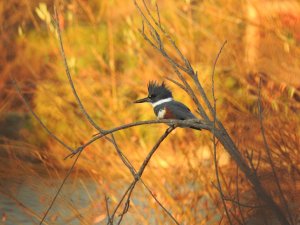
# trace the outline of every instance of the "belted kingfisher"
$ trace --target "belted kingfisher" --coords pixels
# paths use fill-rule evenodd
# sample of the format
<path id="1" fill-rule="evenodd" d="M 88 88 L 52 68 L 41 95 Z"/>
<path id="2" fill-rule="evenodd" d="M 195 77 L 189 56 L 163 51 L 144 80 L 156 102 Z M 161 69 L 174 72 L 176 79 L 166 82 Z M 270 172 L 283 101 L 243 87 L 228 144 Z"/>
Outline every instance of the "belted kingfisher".
<path id="1" fill-rule="evenodd" d="M 189 108 L 182 103 L 177 101 L 173 100 L 172 92 L 167 88 L 164 82 L 160 85 L 155 82 L 151 81 L 150 81 L 148 85 L 148 96 L 145 98 L 134 101 L 134 103 L 141 103 L 148 102 L 152 104 L 155 113 L 158 119 L 177 119 L 181 120 L 192 119 L 196 119 L 196 118 L 192 113 Z"/>

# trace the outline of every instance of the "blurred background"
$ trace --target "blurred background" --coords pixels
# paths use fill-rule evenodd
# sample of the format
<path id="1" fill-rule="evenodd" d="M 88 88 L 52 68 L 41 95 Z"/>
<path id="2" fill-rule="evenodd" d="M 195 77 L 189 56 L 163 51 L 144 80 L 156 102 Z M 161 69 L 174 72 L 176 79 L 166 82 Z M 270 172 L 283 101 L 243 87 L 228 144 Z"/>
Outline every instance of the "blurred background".
<path id="1" fill-rule="evenodd" d="M 38 224 L 72 163 L 73 159 L 63 160 L 69 152 L 51 138 L 31 115 L 21 99 L 10 78 L 15 78 L 22 92 L 34 111 L 54 134 L 74 148 L 87 141 L 97 132 L 87 121 L 81 113 L 68 82 L 51 18 L 53 14 L 53 5 L 57 6 L 66 54 L 76 89 L 85 107 L 91 116 L 105 130 L 132 121 L 155 119 L 151 105 L 135 105 L 131 102 L 146 95 L 148 80 L 164 81 L 167 77 L 177 79 L 171 66 L 152 48 L 143 39 L 138 30 L 141 26 L 141 19 L 132 1 L 102 0 L 37 1 L 23 0 L 0 1 L 0 211 L 0 224 Z M 294 0 L 158 0 L 162 23 L 198 73 L 200 80 L 211 99 L 211 76 L 213 62 L 223 42 L 228 41 L 216 69 L 216 91 L 218 116 L 226 127 L 244 156 L 253 163 L 263 184 L 286 213 L 290 212 L 296 225 L 299 219 L 300 160 L 299 156 L 300 66 L 300 1 Z M 152 159 L 143 176 L 144 181 L 162 203 L 181 224 L 228 224 L 217 189 L 212 185 L 216 183 L 212 150 L 211 134 L 205 131 L 197 132 L 186 129 L 178 129 L 165 140 Z M 105 194 L 109 197 L 109 206 L 112 211 L 133 178 L 121 161 L 112 145 L 104 140 L 99 140 L 85 150 L 48 216 L 45 224 L 106 224 Z M 217 145 L 221 181 L 225 195 L 232 200 L 226 202 L 234 224 L 276 224 L 266 210 L 250 206 L 260 204 L 246 179 L 222 147 Z M 121 149 L 137 170 L 149 151 L 166 127 L 160 124 L 130 128 L 116 133 L 115 137 Z M 130 209 L 126 215 L 123 224 L 172 224 L 172 222 L 142 185 L 138 184 L 134 191 Z M 276 172 L 288 206 L 288 211 L 275 184 L 260 132 L 257 102 L 258 98 L 258 81 L 262 78 L 262 100 L 265 130 Z M 176 99 L 185 102 L 194 113 L 196 108 L 185 92 L 168 82 Z M 156 17 L 155 1 L 147 0 L 149 7 Z M 242 201 L 246 207 L 233 202 Z M 175 52 L 170 49 L 170 54 L 176 56 Z"/>

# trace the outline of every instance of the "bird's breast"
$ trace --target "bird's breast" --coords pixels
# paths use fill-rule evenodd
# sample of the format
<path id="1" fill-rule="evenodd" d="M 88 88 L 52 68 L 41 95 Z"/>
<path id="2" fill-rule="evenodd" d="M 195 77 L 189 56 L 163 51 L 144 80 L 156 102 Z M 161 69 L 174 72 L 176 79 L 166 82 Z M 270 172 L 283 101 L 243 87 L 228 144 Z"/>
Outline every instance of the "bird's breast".
<path id="1" fill-rule="evenodd" d="M 157 116 L 158 119 L 164 119 L 164 117 L 166 113 L 166 109 L 164 108 L 163 108 L 159 110 Z"/>
<path id="2" fill-rule="evenodd" d="M 172 110 L 170 110 L 166 107 L 163 108 L 158 111 L 157 118 L 160 119 L 175 119 L 175 117 L 171 111 Z"/>

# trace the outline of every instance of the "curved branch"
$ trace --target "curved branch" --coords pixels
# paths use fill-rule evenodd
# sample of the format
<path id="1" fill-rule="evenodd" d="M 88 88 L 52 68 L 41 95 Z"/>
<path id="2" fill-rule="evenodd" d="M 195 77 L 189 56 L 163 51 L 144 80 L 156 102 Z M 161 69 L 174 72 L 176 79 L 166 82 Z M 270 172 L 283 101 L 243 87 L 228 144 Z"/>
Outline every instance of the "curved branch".
<path id="1" fill-rule="evenodd" d="M 80 152 L 75 159 L 72 165 L 68 171 L 62 182 L 57 191 L 51 202 L 46 211 L 44 215 L 39 224 L 40 225 L 42 225 L 48 214 L 55 202 L 64 185 L 74 168 L 79 158 L 80 154 Z"/>
<path id="2" fill-rule="evenodd" d="M 119 147 L 115 139 L 113 134 L 111 134 L 111 139 L 113 140 L 113 144 L 119 156 L 124 164 L 129 170 L 134 178 L 136 177 L 137 173 L 137 172 L 126 156 L 123 153 Z M 143 180 L 141 177 L 140 180 L 144 186 L 148 191 L 153 198 L 158 204 L 173 221 L 178 225 L 179 225 L 179 223 L 171 213 L 170 211 L 166 209 L 166 207 L 162 205 L 162 204 L 153 193 Z M 109 215 L 109 220 L 108 220 L 111 224 L 112 225 L 111 217 Z"/>
<path id="3" fill-rule="evenodd" d="M 11 79 L 17 91 L 23 102 L 34 117 L 44 129 L 48 134 L 48 135 L 54 139 L 71 152 L 73 153 L 75 152 L 73 148 L 72 148 L 68 145 L 65 143 L 52 132 L 48 129 L 48 128 L 42 121 L 39 117 L 34 111 L 28 102 L 23 95 L 15 79 L 11 77 Z"/>
<path id="4" fill-rule="evenodd" d="M 266 138 L 265 131 L 263 123 L 263 113 L 261 103 L 261 76 L 259 80 L 258 101 L 258 106 L 259 118 L 260 128 L 263 139 L 263 141 L 266 153 L 267 153 L 268 160 L 272 170 L 273 176 L 274 177 L 277 188 L 278 189 L 280 198 L 283 203 L 285 208 L 286 208 L 287 213 L 290 220 L 291 224 L 293 224 L 293 218 L 286 200 L 283 193 L 275 168 L 275 166 L 272 157 L 271 150 L 269 146 Z"/>
<path id="5" fill-rule="evenodd" d="M 225 149 L 230 155 L 234 160 L 246 177 L 251 183 L 258 197 L 263 200 L 277 217 L 279 221 L 282 225 L 286 225 L 290 224 L 283 212 L 279 206 L 272 197 L 263 186 L 259 178 L 255 172 L 249 166 L 242 155 L 230 136 L 222 123 L 215 117 L 216 126 L 221 131 L 215 134 L 216 138 L 221 142 Z M 189 91 L 189 95 L 190 95 L 197 105 L 199 111 L 204 120 L 209 121 L 207 114 L 203 109 L 203 107 L 199 102 L 196 97 L 194 100 L 195 93 L 192 90 L 190 93 L 190 89 L 187 85 L 187 81 L 183 77 L 179 70 L 186 72 L 193 80 L 207 108 L 210 115 L 214 116 L 215 112 L 199 80 L 196 72 L 192 69 L 190 69 L 190 63 L 185 63 L 185 66 L 180 65 L 172 58 L 162 49 L 158 50 L 163 57 L 170 63 L 174 70 L 177 75 Z M 135 0 L 133 1 L 142 18 L 146 23 L 153 34 L 155 29 L 148 19 L 144 14 Z M 179 50 L 176 45 L 172 45 L 175 51 Z M 159 43 L 160 46 L 163 46 L 163 43 Z M 159 22 L 159 28 L 162 26 Z M 153 16 L 152 19 L 155 20 Z M 167 38 L 169 36 L 164 36 Z M 160 38 L 158 41 L 162 39 Z"/>
<path id="6" fill-rule="evenodd" d="M 224 195 L 221 184 L 219 176 L 219 172 L 217 156 L 216 139 L 215 132 L 216 128 L 217 112 L 216 100 L 215 93 L 214 77 L 215 75 L 215 68 L 223 48 L 227 42 L 228 41 L 225 41 L 219 51 L 215 59 L 211 76 L 212 83 L 212 87 L 213 107 L 213 113 L 214 111 L 213 120 L 213 128 L 212 132 L 213 136 L 213 150 L 214 160 L 215 172 L 217 180 L 217 183 L 220 195 L 225 212 L 228 220 L 230 225 L 232 225 L 232 223 L 227 206 L 224 199 L 225 198 Z"/>
<path id="7" fill-rule="evenodd" d="M 63 59 L 65 70 L 70 84 L 73 94 L 77 101 L 82 112 L 85 116 L 91 125 L 100 132 L 103 131 L 94 121 L 85 109 L 77 93 L 72 79 L 67 61 L 66 57 L 62 40 L 61 30 L 60 30 L 58 14 L 57 13 L 56 7 L 54 7 L 55 18 L 54 23 L 58 36 L 59 45 L 60 49 L 61 55 Z"/>
<path id="8" fill-rule="evenodd" d="M 197 106 L 198 110 L 200 114 L 205 120 L 209 120 L 209 119 L 203 107 L 197 98 L 191 87 L 184 77 L 180 71 L 184 72 L 194 79 L 196 75 L 190 63 L 187 59 L 182 53 L 170 36 L 164 29 L 161 25 L 160 22 L 155 19 L 150 12 L 148 7 L 144 0 L 143 1 L 144 5 L 149 16 L 159 29 L 162 34 L 167 38 L 173 48 L 177 53 L 183 62 L 184 62 L 185 66 L 183 66 L 178 63 L 167 53 L 163 47 L 164 45 L 160 36 L 158 32 L 143 12 L 136 0 L 133 0 L 134 3 L 143 20 L 145 21 L 150 31 L 150 33 L 157 42 L 157 47 L 144 32 L 144 23 L 143 24 L 143 28 L 140 32 L 146 41 L 155 49 L 170 63 L 178 77 L 184 85 L 187 92 Z M 206 94 L 202 99 L 207 99 Z M 155 35 L 154 37 L 153 32 Z"/>
<path id="9" fill-rule="evenodd" d="M 97 140 L 102 138 L 109 134 L 122 130 L 132 127 L 149 124 L 162 124 L 162 123 L 166 124 L 170 126 L 173 126 L 185 128 L 190 128 L 200 130 L 207 130 L 211 131 L 212 129 L 212 124 L 209 120 L 209 122 L 201 120 L 196 119 L 184 120 L 164 119 L 160 120 L 158 120 L 140 121 L 127 124 L 126 124 L 106 130 L 102 131 L 102 132 L 97 134 L 91 139 L 87 142 L 79 147 L 73 152 L 65 157 L 65 159 L 72 157 Z M 216 129 L 216 134 L 221 135 L 221 134 L 218 129 L 217 131 Z"/>
<path id="10" fill-rule="evenodd" d="M 156 151 L 160 145 L 173 130 L 176 129 L 176 126 L 170 126 L 165 132 L 159 139 L 155 144 L 151 150 L 146 157 L 142 164 L 142 165 L 136 174 L 136 175 L 133 181 L 127 190 L 128 194 L 126 202 L 122 212 L 120 216 L 120 221 L 119 219 L 118 224 L 120 224 L 130 205 L 130 198 L 134 188 L 136 184 L 140 179 L 143 173 L 151 158 Z M 119 206 L 120 206 L 120 202 L 115 209 L 113 214 L 112 217 L 113 219 L 113 216 L 116 212 Z M 126 196 L 126 193 L 125 194 L 122 196 Z"/>

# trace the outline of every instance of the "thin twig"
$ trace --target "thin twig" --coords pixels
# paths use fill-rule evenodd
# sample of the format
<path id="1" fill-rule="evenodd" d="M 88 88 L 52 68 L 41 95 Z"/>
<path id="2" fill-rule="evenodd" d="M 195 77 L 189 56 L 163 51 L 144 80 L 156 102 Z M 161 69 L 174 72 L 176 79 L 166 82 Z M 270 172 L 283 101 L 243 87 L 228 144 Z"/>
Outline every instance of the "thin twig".
<path id="1" fill-rule="evenodd" d="M 59 20 L 57 12 L 56 7 L 54 7 L 55 18 L 54 25 L 55 23 L 56 32 L 57 30 L 59 44 L 61 55 L 63 59 L 65 70 L 66 73 L 73 93 L 77 101 L 82 112 L 85 116 L 91 125 L 99 131 L 103 131 L 94 121 L 87 112 L 84 107 L 77 93 L 72 79 L 67 61 L 64 49 L 61 32 L 59 24 Z"/>
<path id="2" fill-rule="evenodd" d="M 146 5 L 145 0 L 143 0 L 143 3 L 148 15 L 154 23 L 168 40 L 176 52 L 185 64 L 185 66 L 183 66 L 179 64 L 171 57 L 167 53 L 167 52 L 162 49 L 159 50 L 161 50 L 161 54 L 171 62 L 178 68 L 188 74 L 193 70 L 189 62 L 179 49 L 176 44 L 174 40 L 171 37 L 163 28 L 160 23 L 154 18 L 149 9 L 147 3 Z M 141 16 L 146 22 L 151 32 L 159 34 L 155 28 L 144 14 L 136 0 L 133 0 L 134 3 Z M 160 40 L 159 45 L 163 45 L 163 44 Z M 159 38 L 161 40 L 160 35 Z"/>
<path id="3" fill-rule="evenodd" d="M 240 203 L 242 202 L 233 199 L 227 198 L 225 196 L 224 200 L 227 201 L 229 201 L 237 205 L 242 207 L 255 209 L 258 208 L 262 208 L 266 206 L 258 205 L 251 205 L 244 203 Z"/>
<path id="4" fill-rule="evenodd" d="M 52 132 L 48 129 L 48 128 L 42 121 L 39 117 L 33 110 L 29 103 L 25 98 L 22 93 L 15 79 L 11 77 L 11 79 L 17 91 L 23 102 L 34 117 L 44 129 L 48 134 L 48 135 L 54 139 L 71 152 L 75 152 L 72 148 L 65 143 Z"/>
<path id="5" fill-rule="evenodd" d="M 158 19 L 158 23 L 161 28 L 160 14 L 159 9 L 157 2 L 155 2 L 156 7 L 156 11 Z"/>
<path id="6" fill-rule="evenodd" d="M 151 158 L 165 138 L 177 127 L 171 126 L 165 132 L 158 140 L 153 147 L 144 160 L 134 179 L 127 190 L 128 190 L 128 194 L 126 202 L 122 212 L 120 215 L 120 219 L 118 222 L 118 224 L 120 224 L 124 216 L 128 210 L 130 202 L 130 198 L 134 188 L 136 184 L 140 179 L 143 173 Z M 115 209 L 113 214 L 112 217 L 116 212 L 118 208 L 123 200 L 125 196 L 125 194 L 124 194 L 121 200 Z"/>
<path id="7" fill-rule="evenodd" d="M 122 125 L 106 130 L 102 131 L 102 133 L 95 134 L 93 138 L 92 138 L 84 144 L 77 149 L 77 150 L 70 154 L 65 157 L 65 159 L 72 157 L 80 151 L 81 151 L 88 146 L 97 140 L 102 138 L 109 134 L 132 127 L 148 124 L 158 124 L 162 123 L 167 124 L 171 126 L 182 127 L 189 127 L 197 129 L 210 130 L 211 132 L 212 127 L 212 123 L 208 121 L 206 121 L 195 119 L 184 120 L 168 119 L 162 119 L 160 120 L 139 121 L 131 123 Z M 216 134 L 220 131 L 216 130 Z"/>
<path id="8" fill-rule="evenodd" d="M 245 203 L 241 203 L 238 201 L 234 199 L 227 197 L 223 196 L 225 197 L 223 198 L 225 201 L 229 201 L 235 204 L 239 205 L 243 207 L 250 208 L 262 208 L 267 206 L 265 205 L 250 205 Z M 221 195 L 220 191 L 219 186 L 212 182 L 213 187 L 216 188 L 216 189 Z"/>
<path id="9" fill-rule="evenodd" d="M 9 201 L 13 201 L 14 203 L 14 207 L 16 210 L 16 207 L 20 207 L 22 211 L 22 214 L 27 214 L 31 218 L 35 218 L 36 220 L 40 220 L 41 218 L 41 216 L 36 213 L 32 208 L 27 206 L 21 201 L 13 194 L 10 193 L 11 190 L 5 185 L 5 187 L 4 188 L 4 183 L 3 181 L 0 185 L 0 194 L 3 196 L 5 196 L 11 200 Z M 45 225 L 51 225 L 45 221 L 44 224 Z M 3 221 L 3 224 L 5 224 L 5 221 Z M 6 221 L 9 222 L 11 221 Z"/>
<path id="10" fill-rule="evenodd" d="M 162 48 L 163 44 L 159 35 L 155 28 L 148 19 L 143 12 L 137 2 L 134 0 L 133 1 L 142 18 L 142 21 L 145 21 L 150 31 L 150 34 L 153 33 L 157 34 L 159 38 L 155 38 L 158 43 L 157 47 L 148 37 L 145 33 L 144 28 L 140 31 L 145 40 L 165 58 L 172 66 L 175 72 L 184 85 L 188 93 L 195 103 L 201 116 L 206 120 L 209 120 L 208 116 L 194 93 L 191 87 L 188 83 L 184 78 L 182 74 L 179 70 L 183 71 L 192 77 L 195 77 L 196 75 L 190 63 L 189 62 L 179 49 L 168 33 L 163 29 L 161 25 L 152 15 L 147 5 L 144 0 L 143 1 L 145 7 L 148 14 L 152 20 L 163 34 L 168 40 L 171 44 L 173 48 L 184 62 L 185 63 L 185 67 L 179 64 Z M 144 22 L 142 26 L 144 27 Z"/>
<path id="11" fill-rule="evenodd" d="M 188 91 L 186 87 L 177 81 L 169 77 L 165 77 L 165 79 L 166 79 L 173 83 L 182 89 L 187 93 L 188 93 Z"/>
<path id="12" fill-rule="evenodd" d="M 119 147 L 115 139 L 113 134 L 111 134 L 111 135 L 115 149 L 116 149 L 118 154 L 122 161 L 126 166 L 129 170 L 135 179 L 137 173 L 133 166 L 127 158 L 123 153 Z M 145 183 L 141 177 L 140 179 L 141 183 L 143 184 L 153 198 L 158 204 L 167 214 L 177 225 L 179 225 L 179 223 L 170 212 L 170 211 L 166 209 L 153 193 L 150 189 Z"/>
<path id="13" fill-rule="evenodd" d="M 131 183 L 123 194 L 117 205 L 114 210 L 111 216 L 111 221 L 115 220 L 114 219 L 114 217 L 118 209 L 122 203 L 124 199 L 127 195 L 130 190 L 131 190 L 132 184 L 133 183 Z"/>
<path id="14" fill-rule="evenodd" d="M 233 212 L 231 211 L 233 210 L 229 210 L 229 212 L 232 216 L 234 220 L 236 220 L 237 223 L 236 224 L 242 225 L 242 221 L 241 220 L 238 216 L 239 215 L 237 215 Z"/>
<path id="15" fill-rule="evenodd" d="M 124 158 L 124 156 L 118 147 L 112 134 L 112 139 L 105 136 L 106 135 L 110 133 L 109 129 L 108 131 L 102 129 L 94 122 L 85 109 L 78 95 L 73 82 L 67 62 L 63 45 L 60 27 L 59 26 L 59 20 L 58 15 L 56 9 L 55 10 L 55 23 L 58 35 L 59 42 L 61 53 L 63 59 L 66 72 L 71 88 L 76 99 L 79 105 L 81 110 L 90 123 L 98 130 L 99 130 L 102 135 L 109 141 L 114 145 L 120 157 L 126 166 L 130 169 L 132 174 L 135 176 L 134 171 L 134 169 L 130 164 L 128 160 Z M 78 147 L 75 154 L 79 152 L 83 152 L 81 151 L 88 145 L 94 141 L 93 139 L 92 141 L 87 143 L 87 145 L 85 145 Z M 160 42 L 158 34 L 156 32 L 156 39 Z M 162 204 L 157 201 L 158 202 L 161 207 L 163 205 Z M 174 221 L 174 217 L 170 217 L 173 219 Z M 166 210 L 164 207 L 162 209 Z M 70 154 L 73 156 L 74 154 Z M 168 214 L 170 215 L 169 211 Z"/>
<path id="16" fill-rule="evenodd" d="M 109 204 L 108 203 L 109 199 L 105 194 L 105 202 L 107 215 L 108 219 L 108 223 L 109 225 L 113 225 L 112 221 L 111 220 L 109 209 Z"/>
<path id="17" fill-rule="evenodd" d="M 189 91 L 192 98 L 195 102 L 202 117 L 206 120 L 208 120 L 208 119 L 207 115 L 199 101 L 195 99 L 197 99 L 190 87 L 182 76 L 178 69 L 182 70 L 186 73 L 191 77 L 192 77 L 199 91 L 201 96 L 212 115 L 213 115 L 213 109 L 203 88 L 201 84 L 198 79 L 198 75 L 195 72 L 190 63 L 177 46 L 176 44 L 169 34 L 165 31 L 161 25 L 161 23 L 156 20 L 155 19 L 152 15 L 147 5 L 144 0 L 143 1 L 144 5 L 148 14 L 152 20 L 153 21 L 168 40 L 172 46 L 184 63 L 185 67 L 182 66 L 173 60 L 173 58 L 168 55 L 166 51 L 155 46 L 155 50 L 156 48 L 170 63 L 173 67 L 174 70 L 181 80 L 185 85 Z M 142 17 L 146 22 L 150 30 L 154 30 L 157 31 L 155 29 L 147 18 L 142 11 L 140 7 L 137 3 L 136 0 L 133 0 L 135 5 Z M 164 43 L 159 43 L 160 47 Z M 146 37 L 145 33 L 143 36 Z M 152 45 L 153 47 L 153 42 Z"/>
<path id="18" fill-rule="evenodd" d="M 218 187 L 220 195 L 223 205 L 227 218 L 230 224 L 232 225 L 232 223 L 227 207 L 225 202 L 221 184 L 219 176 L 218 168 L 218 164 L 216 148 L 216 138 L 215 133 L 216 125 L 217 111 L 215 94 L 214 85 L 215 68 L 222 50 L 225 45 L 227 41 L 225 41 L 223 45 L 221 47 L 215 59 L 211 76 L 212 82 L 212 87 L 213 107 L 213 113 L 214 111 L 213 120 L 213 128 L 212 132 L 213 136 L 213 144 L 214 152 L 213 150 L 214 156 L 215 174 L 216 174 L 217 182 Z"/>
<path id="19" fill-rule="evenodd" d="M 111 137 L 113 141 L 113 144 L 120 158 L 126 167 L 128 168 L 134 178 L 136 176 L 136 172 L 134 168 L 131 163 L 130 163 L 128 159 L 123 153 L 119 147 L 114 137 L 113 133 L 112 132 Z"/>
<path id="20" fill-rule="evenodd" d="M 124 216 L 128 211 L 130 206 L 130 199 L 133 192 L 135 186 L 137 182 L 138 181 L 134 181 L 132 184 L 127 196 L 127 200 L 126 201 L 122 212 L 119 216 L 120 218 L 117 224 L 119 224 L 117 225 L 121 224 L 122 221 Z"/>
<path id="21" fill-rule="evenodd" d="M 236 194 L 237 202 L 239 203 L 238 205 L 238 209 L 241 216 L 242 224 L 245 225 L 245 220 L 242 209 L 240 203 L 240 196 L 239 192 L 240 194 L 239 187 L 239 168 L 240 167 L 236 166 Z"/>
<path id="22" fill-rule="evenodd" d="M 263 139 L 264 145 L 268 158 L 269 163 L 271 167 L 272 171 L 275 181 L 277 188 L 279 192 L 280 199 L 281 199 L 287 212 L 291 224 L 295 224 L 293 222 L 293 218 L 290 211 L 286 200 L 284 196 L 284 194 L 280 185 L 278 177 L 276 172 L 274 163 L 272 157 L 271 150 L 267 142 L 265 131 L 263 124 L 263 115 L 261 103 L 261 78 L 259 79 L 258 102 L 258 106 L 259 118 L 260 128 Z"/>
<path id="23" fill-rule="evenodd" d="M 41 225 L 44 221 L 50 210 L 54 204 L 54 203 L 56 200 L 56 199 L 61 191 L 66 181 L 70 175 L 73 170 L 74 167 L 78 160 L 80 156 L 81 152 L 80 152 L 75 159 L 71 167 L 68 171 L 61 184 L 50 204 L 47 210 L 39 224 Z"/>
<path id="24" fill-rule="evenodd" d="M 199 81 L 198 76 L 196 73 L 194 77 L 193 75 L 193 78 L 198 90 L 199 90 L 200 94 L 209 110 L 211 113 L 213 117 L 215 117 L 215 113 L 213 108 L 210 103 L 200 82 Z M 225 40 L 220 49 L 215 59 L 213 69 L 212 74 L 216 74 L 215 73 L 216 64 L 223 49 L 227 43 L 227 40 Z M 217 121 L 214 122 L 218 122 L 217 118 L 213 118 Z M 219 126 L 219 123 L 218 124 Z"/>
<path id="25" fill-rule="evenodd" d="M 190 74 L 189 75 L 194 73 L 194 71 L 191 65 L 187 59 L 180 50 L 173 39 L 171 37 L 167 31 L 162 27 L 160 21 L 160 17 L 158 17 L 158 20 L 156 20 L 150 11 L 147 4 L 146 4 L 145 0 L 143 0 L 143 3 L 148 15 L 149 15 L 152 20 L 154 23 L 168 40 L 171 45 L 181 59 L 184 63 L 185 65 L 185 67 L 181 66 L 179 66 L 179 68 L 188 74 Z M 159 14 L 158 10 L 158 6 L 156 3 L 156 9 L 158 16 Z M 135 2 L 137 7 L 139 7 L 135 0 L 133 1 Z M 151 25 L 154 30 L 156 29 Z M 141 9 L 140 11 L 142 12 Z"/>
<path id="26" fill-rule="evenodd" d="M 167 210 L 157 198 L 155 195 L 150 189 L 144 182 L 142 179 L 140 179 L 143 184 L 153 198 L 159 205 L 167 214 L 174 222 L 175 223 L 178 225 L 180 225 L 180 224 L 171 213 L 169 210 Z"/>
<path id="27" fill-rule="evenodd" d="M 175 72 L 189 92 L 189 94 L 197 105 L 199 111 L 206 122 L 210 122 L 202 106 L 198 100 L 195 94 L 179 70 L 184 72 L 191 76 L 194 80 L 194 82 L 211 114 L 214 116 L 214 121 L 218 126 L 218 130 L 214 129 L 214 134 L 220 141 L 236 162 L 241 169 L 245 174 L 247 178 L 253 185 L 254 189 L 259 197 L 270 207 L 280 221 L 280 223 L 285 225 L 289 224 L 279 206 L 275 203 L 273 199 L 263 187 L 258 177 L 249 167 L 245 161 L 221 122 L 219 122 L 213 109 L 198 79 L 198 76 L 190 65 L 189 61 L 185 58 L 169 35 L 161 30 L 168 39 L 175 50 L 184 62 L 184 67 L 178 63 L 171 57 L 168 54 L 164 49 L 162 39 L 159 34 L 150 23 L 137 4 L 135 0 L 133 0 L 143 19 L 146 23 L 149 29 L 151 34 L 158 46 L 152 43 L 158 50 L 168 61 L 173 67 Z M 135 185 L 131 185 L 126 191 L 114 212 L 115 213 L 121 203 L 126 196 L 128 194 L 124 209 L 123 210 L 123 215 L 127 212 L 130 202 L 130 197 Z M 101 135 L 97 136 L 96 138 L 104 137 L 109 140 L 111 140 L 105 136 L 109 133 L 103 133 L 101 129 L 96 129 L 100 131 Z M 136 183 L 140 178 L 144 170 L 142 170 L 141 174 L 137 173 L 134 182 Z M 65 55 L 63 55 L 65 68 L 69 68 L 68 67 Z M 82 104 L 80 104 L 82 112 L 86 112 Z M 89 117 L 89 121 L 93 126 L 93 120 L 87 115 Z M 83 149 L 82 145 L 78 149 L 80 153 Z M 130 124 L 130 126 L 122 128 L 123 129 L 137 125 Z M 112 133 L 121 129 L 113 130 L 113 129 L 109 132 Z M 73 93 L 75 89 L 74 84 L 72 89 Z M 68 76 L 70 82 L 72 76 Z M 91 143 L 96 140 L 90 139 Z M 76 99 L 80 102 L 78 95 Z M 61 44 L 62 45 L 61 37 L 59 37 Z M 162 29 L 161 23 L 159 29 Z M 68 75 L 70 71 L 66 71 Z M 60 50 L 64 53 L 63 49 Z M 211 131 L 213 129 L 207 129 Z M 77 95 L 75 92 L 74 95 Z"/>

